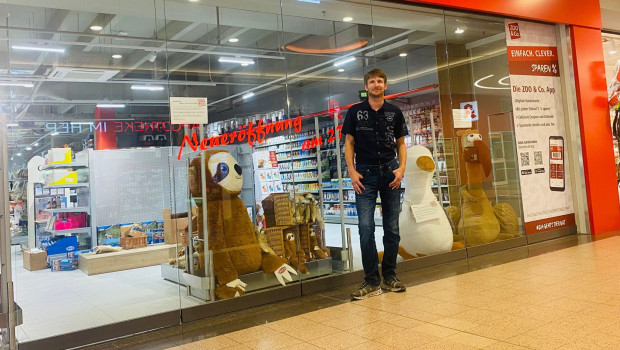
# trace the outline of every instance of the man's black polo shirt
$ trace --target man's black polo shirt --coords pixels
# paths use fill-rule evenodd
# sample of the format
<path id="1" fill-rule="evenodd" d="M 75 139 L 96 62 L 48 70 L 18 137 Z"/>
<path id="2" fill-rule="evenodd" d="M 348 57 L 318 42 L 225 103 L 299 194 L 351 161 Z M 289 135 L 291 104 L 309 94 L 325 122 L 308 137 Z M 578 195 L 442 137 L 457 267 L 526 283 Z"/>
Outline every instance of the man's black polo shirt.
<path id="1" fill-rule="evenodd" d="M 367 100 L 349 107 L 341 132 L 353 136 L 355 140 L 354 148 L 356 164 L 369 164 L 374 165 L 387 163 L 396 157 L 396 139 L 408 135 L 408 131 L 402 111 L 397 107 L 385 101 L 383 105 L 378 111 L 374 111 Z"/>

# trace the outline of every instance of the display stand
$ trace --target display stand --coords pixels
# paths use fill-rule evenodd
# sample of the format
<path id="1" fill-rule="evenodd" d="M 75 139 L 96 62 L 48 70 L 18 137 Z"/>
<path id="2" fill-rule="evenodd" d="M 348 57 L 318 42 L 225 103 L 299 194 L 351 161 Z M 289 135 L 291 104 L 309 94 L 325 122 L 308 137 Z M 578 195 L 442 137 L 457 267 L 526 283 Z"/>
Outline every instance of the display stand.
<path id="1" fill-rule="evenodd" d="M 78 260 L 79 269 L 89 276 L 99 274 L 132 269 L 162 264 L 172 258 L 176 258 L 176 245 L 172 244 L 158 244 L 153 246 L 117 251 L 119 252 L 111 252 L 104 254 L 96 254 L 92 253 L 79 255 Z"/>
<path id="2" fill-rule="evenodd" d="M 28 164 L 28 230 L 28 248 L 33 248 L 38 246 L 37 231 L 47 232 L 53 236 L 61 236 L 74 235 L 78 236 L 81 243 L 81 248 L 87 249 L 95 246 L 96 242 L 90 222 L 90 182 L 67 184 L 45 185 L 45 172 L 57 169 L 68 169 L 89 168 L 88 162 L 91 157 L 90 151 L 86 150 L 86 157 L 78 163 L 73 162 L 67 163 L 44 165 L 44 158 L 36 156 L 32 158 Z M 57 216 L 60 213 L 86 213 L 86 227 L 57 230 L 45 226 L 48 220 L 37 220 L 37 214 L 40 209 L 49 213 L 53 216 Z M 46 199 L 49 201 L 58 196 L 68 197 L 74 194 L 77 201 L 80 205 L 74 207 L 38 208 L 39 202 Z M 72 190 L 76 192 L 71 194 Z"/>
<path id="3" fill-rule="evenodd" d="M 37 197 L 34 190 L 36 184 L 42 184 L 44 181 L 42 173 L 40 169 L 44 164 L 44 158 L 39 156 L 34 156 L 28 163 L 27 203 L 28 217 L 28 238 L 27 247 L 22 247 L 30 249 L 36 247 L 36 234 L 37 226 L 46 222 L 37 222 L 36 217 L 36 205 Z"/>
<path id="4" fill-rule="evenodd" d="M 71 207 L 70 200 L 65 201 L 66 207 L 46 208 L 44 210 L 50 213 L 55 217 L 58 217 L 60 213 L 68 213 L 85 214 L 85 226 L 83 227 L 58 230 L 46 227 L 41 230 L 48 232 L 53 236 L 64 235 L 77 235 L 80 249 L 89 249 L 97 245 L 93 227 L 91 226 L 90 193 L 90 182 L 75 182 L 77 183 L 57 184 L 47 184 L 41 187 L 44 190 L 55 190 L 58 196 L 66 197 L 75 196 L 75 206 Z M 82 159 L 77 162 L 55 164 L 51 164 L 40 167 L 41 172 L 50 171 L 57 169 L 68 169 L 71 171 L 77 171 L 74 169 L 80 169 L 89 168 L 89 161 L 92 155 L 89 150 L 84 150 L 80 157 L 76 153 L 76 159 Z"/>

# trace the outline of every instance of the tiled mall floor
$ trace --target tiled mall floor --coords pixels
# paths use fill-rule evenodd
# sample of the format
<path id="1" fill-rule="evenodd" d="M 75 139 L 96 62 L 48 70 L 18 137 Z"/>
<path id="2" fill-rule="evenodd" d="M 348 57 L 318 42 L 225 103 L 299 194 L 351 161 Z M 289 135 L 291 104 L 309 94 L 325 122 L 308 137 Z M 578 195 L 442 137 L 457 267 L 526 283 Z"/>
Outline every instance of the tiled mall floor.
<path id="1" fill-rule="evenodd" d="M 549 242 L 492 254 L 431 268 L 400 274 L 408 286 L 407 293 L 388 293 L 362 301 L 349 302 L 348 293 L 353 286 L 259 307 L 95 346 L 89 349 L 279 349 L 530 349 L 620 349 L 620 237 L 612 236 L 592 242 L 588 236 L 573 236 Z"/>

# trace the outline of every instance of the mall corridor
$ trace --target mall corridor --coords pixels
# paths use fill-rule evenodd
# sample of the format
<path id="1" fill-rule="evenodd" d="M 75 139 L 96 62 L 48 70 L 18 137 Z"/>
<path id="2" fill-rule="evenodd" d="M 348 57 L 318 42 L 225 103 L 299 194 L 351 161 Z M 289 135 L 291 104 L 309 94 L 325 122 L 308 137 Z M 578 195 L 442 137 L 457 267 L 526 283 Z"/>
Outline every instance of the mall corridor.
<path id="1" fill-rule="evenodd" d="M 293 349 L 586 349 L 620 349 L 620 234 L 615 232 L 600 236 L 576 235 L 434 267 L 400 274 L 401 279 L 409 286 L 406 293 L 386 293 L 366 300 L 351 302 L 348 296 L 351 286 L 259 307 L 93 346 L 88 349 Z"/>

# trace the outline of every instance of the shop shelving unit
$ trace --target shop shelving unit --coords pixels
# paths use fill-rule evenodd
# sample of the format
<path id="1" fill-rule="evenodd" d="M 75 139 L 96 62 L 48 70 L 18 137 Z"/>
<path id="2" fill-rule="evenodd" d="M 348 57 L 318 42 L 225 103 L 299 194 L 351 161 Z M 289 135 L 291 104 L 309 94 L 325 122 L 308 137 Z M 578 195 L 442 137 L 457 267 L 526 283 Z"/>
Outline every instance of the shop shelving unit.
<path id="1" fill-rule="evenodd" d="M 410 134 L 406 141 L 408 145 L 421 145 L 427 147 L 433 155 L 435 163 L 435 173 L 431 181 L 431 187 L 439 202 L 444 206 L 450 206 L 449 188 L 446 156 L 450 155 L 450 151 L 445 143 L 441 121 L 437 106 L 433 105 L 427 105 L 422 107 L 412 106 L 403 111 L 408 124 Z"/>
<path id="2" fill-rule="evenodd" d="M 310 149 L 307 155 L 296 155 L 295 152 L 303 150 L 301 146 L 304 141 L 314 138 L 314 135 L 310 136 L 300 136 L 296 134 L 291 134 L 289 139 L 277 142 L 269 142 L 268 138 L 264 143 L 253 147 L 259 151 L 263 150 L 274 151 L 279 165 L 283 163 L 291 163 L 291 167 L 279 168 L 280 179 L 286 192 L 293 184 L 298 187 L 298 192 L 306 192 L 318 194 L 318 189 L 312 189 L 304 184 L 319 183 L 320 172 L 316 177 L 309 178 L 296 176 L 296 174 L 310 172 L 317 170 L 317 167 L 310 167 L 306 166 L 300 167 L 294 167 L 295 161 L 312 160 L 318 159 L 315 149 Z M 287 173 L 292 173 L 293 179 L 287 179 Z M 289 146 L 294 145 L 293 148 Z"/>
<path id="3" fill-rule="evenodd" d="M 90 191 L 90 182 L 83 183 L 56 185 L 45 185 L 41 186 L 41 190 L 62 189 L 75 189 L 83 193 L 76 193 L 76 196 L 86 196 L 88 200 L 88 205 L 84 205 L 76 207 L 58 208 L 45 208 L 44 210 L 55 216 L 59 213 L 86 213 L 86 227 L 68 229 L 64 230 L 58 230 L 48 229 L 43 226 L 39 228 L 43 231 L 55 236 L 61 235 L 66 236 L 76 235 L 80 244 L 80 248 L 91 248 L 97 245 L 96 235 L 91 224 Z M 89 168 L 89 162 L 92 156 L 91 150 L 85 150 L 88 156 L 86 161 L 77 163 L 75 162 L 70 163 L 45 165 L 40 167 L 40 171 L 44 171 L 58 169 L 80 169 Z M 54 197 L 51 195 L 43 195 L 39 196 L 35 195 L 35 199 L 43 197 Z"/>

